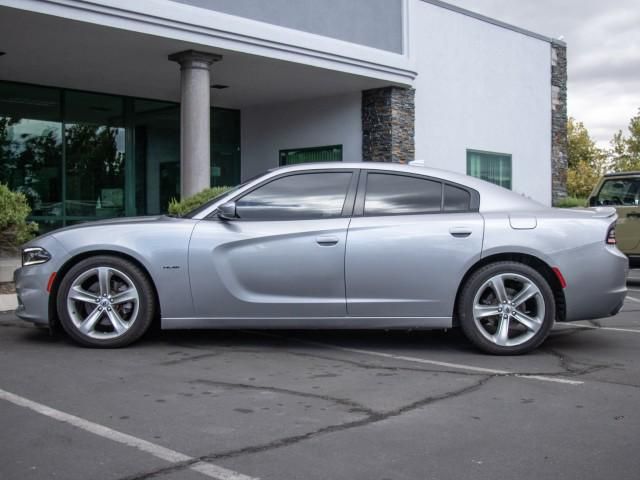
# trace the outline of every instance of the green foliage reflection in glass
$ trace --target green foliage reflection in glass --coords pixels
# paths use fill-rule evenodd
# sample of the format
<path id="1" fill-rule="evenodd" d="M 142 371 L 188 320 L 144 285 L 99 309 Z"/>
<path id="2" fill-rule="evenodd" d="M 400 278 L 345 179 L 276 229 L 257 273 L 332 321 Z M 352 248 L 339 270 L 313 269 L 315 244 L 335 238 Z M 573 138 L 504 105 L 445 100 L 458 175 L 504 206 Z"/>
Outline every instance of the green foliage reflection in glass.
<path id="1" fill-rule="evenodd" d="M 174 198 L 170 201 L 168 210 L 171 215 L 181 216 L 193 210 L 234 187 L 224 186 L 219 186 L 206 189 L 192 196 L 180 201 Z"/>
<path id="2" fill-rule="evenodd" d="M 20 245 L 33 237 L 37 231 L 37 225 L 32 222 L 28 222 L 27 218 L 31 210 L 26 197 L 23 193 L 17 192 L 13 192 L 4 184 L 0 183 L 0 253 L 7 252 L 17 249 Z"/>
<path id="3" fill-rule="evenodd" d="M 319 162 L 342 161 L 342 145 L 334 145 L 332 146 L 327 146 L 307 148 L 281 150 L 279 154 L 280 159 L 279 162 L 280 166 L 291 165 L 303 163 Z"/>

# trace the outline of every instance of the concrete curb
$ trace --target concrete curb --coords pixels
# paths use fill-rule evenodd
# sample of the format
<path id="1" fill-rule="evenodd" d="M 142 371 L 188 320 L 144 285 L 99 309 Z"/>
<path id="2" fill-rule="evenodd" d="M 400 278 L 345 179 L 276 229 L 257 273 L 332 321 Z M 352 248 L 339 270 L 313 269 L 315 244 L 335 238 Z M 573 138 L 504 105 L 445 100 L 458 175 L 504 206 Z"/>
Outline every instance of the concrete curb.
<path id="1" fill-rule="evenodd" d="M 12 311 L 16 309 L 18 304 L 17 300 L 17 296 L 14 294 L 0 294 L 0 312 Z"/>

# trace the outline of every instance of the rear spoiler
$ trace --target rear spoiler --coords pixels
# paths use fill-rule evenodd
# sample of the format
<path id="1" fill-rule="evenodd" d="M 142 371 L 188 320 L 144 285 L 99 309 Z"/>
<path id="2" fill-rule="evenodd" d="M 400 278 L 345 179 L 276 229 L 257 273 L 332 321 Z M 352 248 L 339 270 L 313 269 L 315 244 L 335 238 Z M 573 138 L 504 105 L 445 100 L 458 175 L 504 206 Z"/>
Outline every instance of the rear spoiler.
<path id="1" fill-rule="evenodd" d="M 606 206 L 599 206 L 601 207 L 581 208 L 575 208 L 578 210 L 592 213 L 593 218 L 608 218 L 616 216 L 617 212 L 614 207 Z"/>

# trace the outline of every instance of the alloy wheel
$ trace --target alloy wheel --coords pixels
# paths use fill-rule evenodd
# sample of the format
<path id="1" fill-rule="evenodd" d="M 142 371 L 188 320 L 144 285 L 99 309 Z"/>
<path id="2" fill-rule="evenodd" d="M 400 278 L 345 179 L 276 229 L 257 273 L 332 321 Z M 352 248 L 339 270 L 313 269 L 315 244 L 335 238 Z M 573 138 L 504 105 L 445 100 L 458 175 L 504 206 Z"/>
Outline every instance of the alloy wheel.
<path id="1" fill-rule="evenodd" d="M 486 280 L 477 291 L 473 303 L 473 318 L 477 328 L 482 336 L 494 344 L 501 347 L 511 347 L 524 344 L 537 334 L 543 326 L 545 315 L 545 301 L 539 287 L 526 276 L 514 273 L 502 273 L 493 276 Z"/>
<path id="2" fill-rule="evenodd" d="M 76 329 L 85 336 L 96 339 L 110 339 L 117 338 L 123 335 L 131 328 L 138 317 L 140 301 L 138 291 L 131 278 L 121 271 L 112 267 L 100 266 L 87 270 L 76 277 L 69 288 L 67 295 L 67 312 Z"/>

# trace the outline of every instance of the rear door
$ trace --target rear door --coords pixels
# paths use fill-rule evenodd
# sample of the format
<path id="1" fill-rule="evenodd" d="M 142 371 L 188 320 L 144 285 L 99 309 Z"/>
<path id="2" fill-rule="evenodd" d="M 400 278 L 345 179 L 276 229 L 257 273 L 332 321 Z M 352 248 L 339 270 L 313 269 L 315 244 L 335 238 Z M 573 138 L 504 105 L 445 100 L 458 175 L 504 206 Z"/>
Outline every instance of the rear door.
<path id="1" fill-rule="evenodd" d="M 616 208 L 619 217 L 616 227 L 616 236 L 619 249 L 628 255 L 640 255 L 640 177 L 634 177 L 622 178 L 612 177 L 604 180 L 593 202 L 596 205 L 603 205 L 612 206 Z"/>
<path id="2" fill-rule="evenodd" d="M 347 308 L 349 315 L 371 317 L 423 317 L 444 318 L 451 317 L 457 289 L 464 274 L 471 265 L 480 258 L 484 224 L 483 219 L 478 212 L 479 197 L 476 191 L 423 176 L 370 170 L 361 174 L 354 213 L 348 232 L 346 259 Z"/>
<path id="3" fill-rule="evenodd" d="M 189 267 L 194 305 L 198 316 L 206 318 L 321 317 L 346 315 L 344 272 L 344 260 L 347 230 L 357 183 L 356 172 L 344 169 L 335 171 L 315 171 L 280 175 L 235 198 L 238 219 L 223 220 L 214 215 L 199 222 L 195 228 L 190 242 Z"/>

